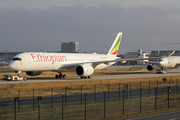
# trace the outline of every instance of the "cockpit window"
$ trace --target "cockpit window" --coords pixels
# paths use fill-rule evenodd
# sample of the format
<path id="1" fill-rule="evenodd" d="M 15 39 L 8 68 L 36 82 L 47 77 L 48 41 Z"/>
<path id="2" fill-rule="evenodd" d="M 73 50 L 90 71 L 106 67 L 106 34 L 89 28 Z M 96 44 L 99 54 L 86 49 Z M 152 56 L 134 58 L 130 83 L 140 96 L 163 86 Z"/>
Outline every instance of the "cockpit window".
<path id="1" fill-rule="evenodd" d="M 13 58 L 12 62 L 13 61 L 22 61 L 22 59 L 20 58 Z"/>
<path id="2" fill-rule="evenodd" d="M 165 61 L 161 59 L 157 60 L 160 62 L 161 61 Z"/>

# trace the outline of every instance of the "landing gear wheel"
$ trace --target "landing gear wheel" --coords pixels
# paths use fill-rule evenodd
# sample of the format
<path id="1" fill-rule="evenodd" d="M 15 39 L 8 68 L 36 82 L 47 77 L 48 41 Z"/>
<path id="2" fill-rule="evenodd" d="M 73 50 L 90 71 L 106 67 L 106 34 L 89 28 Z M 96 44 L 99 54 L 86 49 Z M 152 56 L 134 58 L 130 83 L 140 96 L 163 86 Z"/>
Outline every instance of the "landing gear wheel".
<path id="1" fill-rule="evenodd" d="M 17 77 L 16 78 L 15 76 L 14 81 L 17 81 Z"/>
<path id="2" fill-rule="evenodd" d="M 60 80 L 62 78 L 62 74 L 60 74 L 59 77 Z"/>
<path id="3" fill-rule="evenodd" d="M 162 74 L 166 74 L 167 72 L 164 68 L 160 68 L 162 69 Z"/>
<path id="4" fill-rule="evenodd" d="M 80 79 L 91 79 L 91 76 L 81 76 Z"/>
<path id="5" fill-rule="evenodd" d="M 55 75 L 55 78 L 58 79 L 60 77 L 57 75 Z"/>
<path id="6" fill-rule="evenodd" d="M 62 77 L 64 80 L 66 77 L 65 73 Z"/>
<path id="7" fill-rule="evenodd" d="M 28 79 L 26 77 L 22 79 L 25 81 Z"/>

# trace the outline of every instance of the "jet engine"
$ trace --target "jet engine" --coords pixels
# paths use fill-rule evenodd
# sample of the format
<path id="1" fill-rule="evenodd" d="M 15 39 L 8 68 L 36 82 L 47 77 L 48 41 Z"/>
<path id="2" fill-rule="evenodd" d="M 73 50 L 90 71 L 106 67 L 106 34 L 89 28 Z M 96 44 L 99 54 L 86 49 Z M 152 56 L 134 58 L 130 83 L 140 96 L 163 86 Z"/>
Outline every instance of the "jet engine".
<path id="1" fill-rule="evenodd" d="M 26 74 L 30 76 L 36 76 L 42 74 L 42 71 L 27 71 Z"/>
<path id="2" fill-rule="evenodd" d="M 154 66 L 151 64 L 150 63 L 147 67 L 147 70 L 151 71 L 154 70 Z"/>
<path id="3" fill-rule="evenodd" d="M 89 76 L 93 74 L 94 70 L 94 68 L 90 65 L 80 65 L 76 67 L 76 74 L 81 77 Z"/>

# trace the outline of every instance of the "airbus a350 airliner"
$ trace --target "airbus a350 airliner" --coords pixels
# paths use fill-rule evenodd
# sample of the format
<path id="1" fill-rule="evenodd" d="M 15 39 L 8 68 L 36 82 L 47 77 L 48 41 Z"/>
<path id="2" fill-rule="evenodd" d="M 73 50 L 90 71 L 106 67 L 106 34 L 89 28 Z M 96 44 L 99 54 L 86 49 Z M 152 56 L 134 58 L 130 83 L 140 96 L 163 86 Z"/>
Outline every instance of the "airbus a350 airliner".
<path id="1" fill-rule="evenodd" d="M 120 44 L 122 36 L 122 32 L 118 33 L 109 51 L 107 54 L 92 54 L 72 53 L 53 53 L 33 52 L 27 52 L 16 55 L 10 63 L 9 68 L 15 71 L 25 71 L 27 75 L 32 76 L 40 75 L 43 71 L 52 71 L 60 73 L 56 75 L 55 78 L 61 78 L 66 76 L 61 73 L 64 72 L 71 71 L 76 72 L 76 73 L 81 79 L 85 78 L 91 78 L 92 73 L 93 75 L 94 70 L 102 69 L 112 65 L 116 62 L 121 61 L 119 62 L 124 62 L 127 60 L 139 60 L 137 59 L 143 60 L 139 58 L 135 59 L 121 59 L 118 57 L 116 57 Z"/>

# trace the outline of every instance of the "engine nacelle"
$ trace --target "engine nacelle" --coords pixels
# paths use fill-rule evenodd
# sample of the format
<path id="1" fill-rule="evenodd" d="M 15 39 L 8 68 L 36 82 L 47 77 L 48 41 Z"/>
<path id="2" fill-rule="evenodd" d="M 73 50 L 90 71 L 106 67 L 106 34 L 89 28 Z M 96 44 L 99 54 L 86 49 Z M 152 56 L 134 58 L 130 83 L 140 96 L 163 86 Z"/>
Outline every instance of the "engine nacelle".
<path id="1" fill-rule="evenodd" d="M 147 67 L 147 70 L 151 71 L 154 70 L 154 66 L 151 64 L 150 63 Z"/>
<path id="2" fill-rule="evenodd" d="M 94 70 L 94 68 L 90 65 L 80 65 L 76 67 L 76 73 L 77 75 L 82 77 L 87 76 L 89 76 L 93 74 Z"/>
<path id="3" fill-rule="evenodd" d="M 42 74 L 42 71 L 27 71 L 26 74 L 30 76 L 36 76 Z"/>

